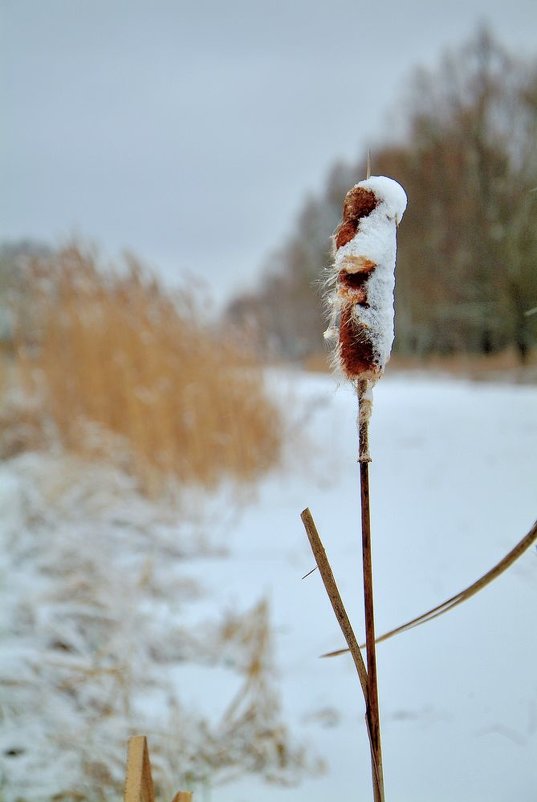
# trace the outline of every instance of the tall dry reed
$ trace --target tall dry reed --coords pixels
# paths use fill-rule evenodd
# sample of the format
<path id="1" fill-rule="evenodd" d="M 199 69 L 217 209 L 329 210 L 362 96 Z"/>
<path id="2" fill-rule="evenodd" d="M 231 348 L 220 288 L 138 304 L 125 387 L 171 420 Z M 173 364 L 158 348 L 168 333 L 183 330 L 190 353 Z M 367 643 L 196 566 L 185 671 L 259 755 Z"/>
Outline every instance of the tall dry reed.
<path id="1" fill-rule="evenodd" d="M 252 358 L 221 333 L 209 330 L 192 295 L 185 291 L 170 295 L 129 256 L 119 270 L 101 269 L 92 253 L 72 244 L 48 260 L 36 260 L 28 269 L 28 285 L 19 314 L 16 355 L 19 380 L 27 397 L 37 398 L 41 417 L 50 422 L 64 448 L 84 454 L 97 453 L 125 461 L 147 492 L 161 487 L 163 478 L 170 475 L 182 482 L 213 486 L 226 474 L 242 482 L 254 479 L 278 460 L 282 434 L 280 415 L 265 393 L 262 377 Z"/>

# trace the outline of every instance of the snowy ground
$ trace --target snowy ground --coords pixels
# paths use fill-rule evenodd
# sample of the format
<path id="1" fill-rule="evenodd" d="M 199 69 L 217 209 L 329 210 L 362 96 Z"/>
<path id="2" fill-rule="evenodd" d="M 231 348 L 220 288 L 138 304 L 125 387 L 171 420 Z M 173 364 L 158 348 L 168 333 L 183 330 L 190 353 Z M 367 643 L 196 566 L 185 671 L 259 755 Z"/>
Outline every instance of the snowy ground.
<path id="1" fill-rule="evenodd" d="M 310 408 L 307 427 L 313 451 L 297 449 L 285 472 L 264 482 L 257 502 L 243 516 L 230 544 L 232 560 L 206 562 L 193 573 L 209 590 L 217 605 L 247 604 L 262 593 L 270 599 L 276 635 L 276 658 L 286 714 L 295 732 L 329 763 L 326 775 L 289 790 L 259 785 L 249 780 L 213 791 L 214 802 L 284 802 L 371 799 L 369 753 L 363 721 L 363 705 L 351 658 L 317 659 L 321 653 L 344 645 L 317 572 L 301 582 L 301 577 L 314 565 L 298 515 L 306 505 L 311 508 L 357 631 L 363 632 L 360 599 L 359 510 L 353 395 L 346 386 L 336 387 L 332 378 L 301 378 L 294 391 L 297 403 Z M 381 633 L 438 603 L 477 579 L 526 533 L 537 516 L 537 389 L 412 378 L 387 378 L 377 387 L 372 435 L 372 512 L 377 629 Z M 537 643 L 534 633 L 537 604 L 537 555 L 534 548 L 492 586 L 450 614 L 378 647 L 386 794 L 389 802 L 502 802 L 514 798 L 528 801 L 537 799 Z"/>
<path id="2" fill-rule="evenodd" d="M 159 537 L 170 544 L 170 557 L 182 559 L 181 627 L 213 619 L 224 611 L 251 608 L 262 596 L 268 597 L 274 632 L 275 659 L 285 720 L 296 738 L 327 763 L 326 774 L 284 789 L 249 777 L 198 795 L 216 802 L 284 802 L 371 799 L 369 751 L 363 719 L 363 701 L 350 657 L 321 660 L 319 654 L 344 645 L 317 572 L 300 580 L 314 565 L 299 516 L 304 506 L 311 508 L 357 633 L 362 634 L 358 472 L 356 461 L 355 401 L 348 388 L 327 377 L 276 374 L 270 378 L 275 390 L 291 408 L 294 422 L 285 467 L 262 482 L 255 497 L 237 518 L 218 514 L 222 498 L 212 502 L 218 524 L 205 545 L 197 540 L 190 553 L 173 554 L 173 522 L 161 520 Z M 492 566 L 527 532 L 537 515 L 537 387 L 483 385 L 437 379 L 388 377 L 377 387 L 371 438 L 373 461 L 371 470 L 374 565 L 378 633 L 394 627 L 464 588 Z M 386 794 L 389 802 L 502 802 L 509 799 L 531 802 L 537 798 L 537 643 L 533 633 L 537 606 L 537 554 L 534 548 L 491 587 L 444 617 L 381 645 L 378 654 Z M 214 713 L 233 690 L 233 675 L 182 662 L 172 673 L 187 707 Z M 5 525 L 20 546 L 21 512 L 15 503 L 25 470 L 26 493 L 33 483 L 29 463 L 19 463 L 18 475 L 11 479 L 5 466 L 0 477 L 3 505 L 11 516 Z M 142 550 L 152 523 L 147 510 L 124 505 L 120 520 L 144 519 L 136 534 Z M 153 569 L 168 594 L 174 590 L 166 565 Z M 170 625 L 165 616 L 150 633 L 158 640 Z M 114 511 L 118 547 L 127 540 Z M 100 494 L 94 502 L 101 512 L 109 503 Z"/>

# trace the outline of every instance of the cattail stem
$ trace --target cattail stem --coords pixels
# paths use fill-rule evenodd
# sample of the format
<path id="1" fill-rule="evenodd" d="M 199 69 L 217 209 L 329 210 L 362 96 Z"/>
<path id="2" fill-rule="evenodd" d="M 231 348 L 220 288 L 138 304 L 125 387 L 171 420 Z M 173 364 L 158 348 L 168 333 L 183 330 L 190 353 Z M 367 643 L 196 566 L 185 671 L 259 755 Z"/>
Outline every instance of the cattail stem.
<path id="1" fill-rule="evenodd" d="M 360 463 L 369 463 L 371 459 L 369 451 L 369 423 L 372 412 L 372 393 L 371 382 L 367 380 L 357 380 L 358 411 L 359 454 L 358 459 Z"/>
<path id="2" fill-rule="evenodd" d="M 359 419 L 359 450 L 361 513 L 363 581 L 368 687 L 368 708 L 367 713 L 371 737 L 374 795 L 375 802 L 384 802 L 384 792 L 377 676 L 374 611 L 370 510 L 369 483 L 369 466 L 370 458 L 368 444 L 368 431 L 372 405 L 369 382 L 358 381 Z"/>

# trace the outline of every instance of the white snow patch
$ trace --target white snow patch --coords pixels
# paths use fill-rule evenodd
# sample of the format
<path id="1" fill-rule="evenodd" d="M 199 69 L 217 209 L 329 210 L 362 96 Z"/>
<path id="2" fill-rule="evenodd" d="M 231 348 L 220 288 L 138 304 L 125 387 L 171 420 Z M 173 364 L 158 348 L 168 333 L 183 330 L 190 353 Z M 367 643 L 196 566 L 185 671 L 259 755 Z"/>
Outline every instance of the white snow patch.
<path id="1" fill-rule="evenodd" d="M 394 219 L 397 225 L 400 223 L 407 206 L 407 196 L 402 186 L 395 180 L 385 176 L 373 176 L 358 183 L 357 186 L 367 189 L 373 192 L 377 199 L 381 200 L 381 204 L 386 214 Z"/>
<path id="2" fill-rule="evenodd" d="M 0 470 L 0 489 L 10 519 L 0 522 L 1 652 L 3 726 L 0 741 L 4 800 L 33 799 L 27 788 L 30 780 L 44 799 L 68 779 L 78 789 L 80 759 L 109 751 L 121 727 L 117 717 L 77 734 L 88 739 L 85 755 L 65 738 L 77 725 L 68 694 L 49 693 L 56 675 L 42 660 L 52 636 L 79 649 L 75 624 L 80 618 L 78 588 L 62 610 L 49 594 L 60 544 L 80 577 L 100 586 L 104 611 L 116 599 L 129 628 L 128 644 L 139 643 L 139 650 L 129 653 L 129 682 L 149 678 L 137 696 L 139 732 L 143 726 L 156 755 L 162 734 L 186 733 L 179 747 L 194 751 L 203 747 L 196 711 L 222 713 L 222 696 L 236 692 L 236 678 L 224 660 L 212 678 L 208 663 L 174 662 L 174 654 L 196 654 L 187 632 L 198 629 L 210 646 L 215 631 L 201 626 L 226 611 L 251 607 L 263 594 L 270 598 L 283 717 L 297 739 L 328 761 L 328 774 L 283 790 L 248 776 L 213 791 L 214 802 L 297 802 L 370 797 L 371 781 L 363 702 L 352 662 L 346 657 L 320 661 L 319 654 L 344 644 L 317 571 L 302 582 L 301 577 L 315 565 L 298 514 L 310 505 L 359 638 L 362 632 L 358 473 L 355 436 L 356 398 L 351 385 L 337 386 L 331 377 L 270 372 L 269 383 L 276 394 L 291 397 L 296 420 L 310 444 L 308 451 L 291 436 L 293 449 L 284 468 L 262 481 L 257 497 L 234 523 L 212 533 L 229 555 L 204 554 L 180 534 L 167 509 L 149 511 L 134 495 L 98 492 L 96 476 L 88 517 L 81 488 L 61 491 L 46 458 L 33 456 L 5 463 Z M 537 388 L 386 376 L 377 386 L 371 430 L 371 493 L 377 630 L 380 634 L 452 595 L 484 573 L 528 531 L 537 513 Z M 537 606 L 537 554 L 533 549 L 489 588 L 448 615 L 379 646 L 378 658 L 386 791 L 391 802 L 503 802 L 507 799 L 534 799 L 537 782 L 537 703 L 535 693 L 536 639 L 532 636 Z M 143 607 L 133 609 L 131 586 L 160 588 Z M 114 768 L 121 782 L 126 738 L 131 731 L 125 725 Z M 187 582 L 206 591 L 186 603 Z M 212 506 L 229 517 L 229 501 L 221 496 Z M 103 583 L 119 556 L 123 571 Z M 8 756 L 6 752 L 32 744 L 28 753 Z M 172 776 L 178 753 L 165 755 Z M 182 707 L 170 709 L 169 702 L 177 691 Z M 39 476 L 49 475 L 44 497 Z M 126 638 L 112 627 L 109 638 Z"/>

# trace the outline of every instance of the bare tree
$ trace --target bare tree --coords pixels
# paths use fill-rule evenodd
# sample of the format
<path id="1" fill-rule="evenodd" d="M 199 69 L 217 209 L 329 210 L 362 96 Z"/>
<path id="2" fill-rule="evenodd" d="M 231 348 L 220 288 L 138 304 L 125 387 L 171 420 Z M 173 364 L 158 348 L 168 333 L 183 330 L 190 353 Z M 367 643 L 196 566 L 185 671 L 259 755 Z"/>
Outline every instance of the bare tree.
<path id="1" fill-rule="evenodd" d="M 426 350 L 465 350 L 489 352 L 514 343 L 522 360 L 526 358 L 533 336 L 524 312 L 537 298 L 537 251 L 531 218 L 535 211 L 530 190 L 537 179 L 534 144 L 537 132 L 537 106 L 534 88 L 537 75 L 535 68 L 510 57 L 484 30 L 467 47 L 445 58 L 438 72 L 419 72 L 414 80 L 406 153 L 393 168 L 401 170 L 411 201 L 401 236 L 399 264 L 400 309 L 404 302 L 408 314 L 401 319 L 402 343 Z"/>
<path id="2" fill-rule="evenodd" d="M 528 317 L 524 312 L 537 305 L 537 228 L 534 223 L 537 210 L 537 175 L 537 65 L 511 56 L 484 28 L 467 45 L 445 56 L 436 70 L 418 70 L 411 81 L 404 108 L 406 133 L 399 143 L 386 145 L 373 155 L 373 172 L 393 176 L 405 186 L 410 202 L 400 231 L 397 282 L 396 349 L 409 353 L 449 352 L 464 351 L 488 353 L 513 345 L 524 362 L 537 337 L 537 316 Z M 281 355 L 295 358 L 320 348 L 322 321 L 319 287 L 330 256 L 330 237 L 340 218 L 342 200 L 349 187 L 364 176 L 364 159 L 358 164 L 333 166 L 321 195 L 306 200 L 293 232 L 281 249 L 270 259 L 258 292 L 229 309 L 236 320 L 241 309 L 257 316 L 259 331 Z"/>

